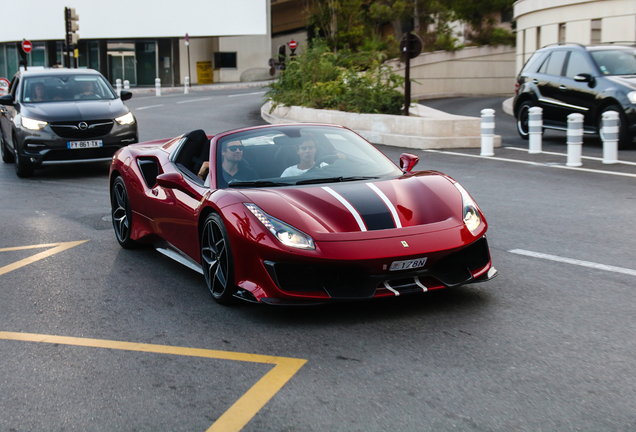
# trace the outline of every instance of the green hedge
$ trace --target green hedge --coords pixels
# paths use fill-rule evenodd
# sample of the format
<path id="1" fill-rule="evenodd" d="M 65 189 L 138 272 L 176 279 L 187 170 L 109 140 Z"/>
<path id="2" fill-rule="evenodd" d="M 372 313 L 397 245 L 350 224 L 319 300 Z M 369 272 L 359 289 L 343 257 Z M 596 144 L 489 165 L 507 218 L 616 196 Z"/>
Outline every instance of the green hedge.
<path id="1" fill-rule="evenodd" d="M 337 55 L 331 52 L 324 41 L 316 40 L 311 46 L 295 57 L 286 59 L 286 68 L 281 72 L 279 80 L 272 83 L 266 95 L 273 103 L 273 108 L 279 105 L 292 106 L 301 106 L 320 109 L 328 109 L 359 113 L 401 114 L 405 96 L 397 89 L 404 85 L 404 78 L 391 72 L 390 68 L 382 63 L 382 53 L 370 51 L 356 52 L 342 51 Z"/>

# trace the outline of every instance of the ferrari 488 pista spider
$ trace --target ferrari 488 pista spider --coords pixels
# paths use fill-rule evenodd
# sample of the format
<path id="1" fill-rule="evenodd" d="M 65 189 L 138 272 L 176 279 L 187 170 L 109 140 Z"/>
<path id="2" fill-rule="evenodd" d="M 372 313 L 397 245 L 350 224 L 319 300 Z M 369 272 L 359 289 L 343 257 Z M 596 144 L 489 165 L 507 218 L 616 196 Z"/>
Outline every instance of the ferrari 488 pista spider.
<path id="1" fill-rule="evenodd" d="M 271 304 L 302 304 L 396 296 L 489 280 L 497 274 L 492 264 L 486 237 L 487 223 L 477 204 L 460 184 L 442 173 L 431 171 L 412 171 L 419 157 L 402 153 L 399 168 L 371 144 L 347 128 L 332 125 L 298 124 L 261 126 L 230 131 L 209 137 L 200 129 L 172 139 L 130 145 L 115 153 L 110 170 L 110 189 L 113 224 L 117 240 L 124 249 L 143 243 L 153 244 L 157 250 L 203 274 L 214 300 L 224 304 L 236 298 Z"/>

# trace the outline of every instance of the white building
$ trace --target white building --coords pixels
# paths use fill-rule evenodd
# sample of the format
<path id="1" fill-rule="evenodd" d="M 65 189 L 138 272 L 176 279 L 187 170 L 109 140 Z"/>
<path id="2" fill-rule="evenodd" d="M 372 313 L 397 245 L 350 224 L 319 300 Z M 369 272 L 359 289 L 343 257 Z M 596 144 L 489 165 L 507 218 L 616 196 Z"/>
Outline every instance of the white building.
<path id="1" fill-rule="evenodd" d="M 518 73 L 534 51 L 546 45 L 562 42 L 575 42 L 585 45 L 610 42 L 636 42 L 636 0 L 519 0 L 514 5 L 514 17 L 516 21 L 517 35 L 517 52 L 516 69 Z"/>
<path id="2" fill-rule="evenodd" d="M 51 67 L 57 64 L 65 64 L 67 59 L 65 41 L 65 7 L 74 8 L 79 18 L 79 39 L 76 64 L 80 67 L 88 67 L 98 70 L 114 83 L 117 78 L 129 81 L 131 85 L 154 85 L 156 78 L 160 78 L 163 86 L 183 85 L 188 75 L 192 84 L 215 82 L 235 82 L 269 78 L 268 61 L 271 55 L 270 0 L 186 0 L 179 2 L 160 0 L 112 0 L 106 3 L 89 0 L 25 0 L 20 2 L 3 2 L 0 32 L 0 76 L 10 79 L 18 69 L 22 41 L 26 39 L 32 43 L 32 51 L 27 57 L 28 66 Z M 186 45 L 186 33 L 190 41 Z"/>

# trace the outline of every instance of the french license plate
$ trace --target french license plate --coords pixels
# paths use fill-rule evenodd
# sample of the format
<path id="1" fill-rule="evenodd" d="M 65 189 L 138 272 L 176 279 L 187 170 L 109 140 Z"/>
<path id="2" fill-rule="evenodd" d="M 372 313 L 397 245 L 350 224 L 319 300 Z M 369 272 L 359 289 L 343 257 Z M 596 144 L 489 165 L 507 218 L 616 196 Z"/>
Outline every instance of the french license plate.
<path id="1" fill-rule="evenodd" d="M 423 258 L 419 258 L 410 260 L 400 261 L 396 261 L 392 263 L 389 270 L 392 271 L 412 269 L 420 268 L 424 266 L 427 260 L 427 256 Z"/>
<path id="2" fill-rule="evenodd" d="M 67 142 L 67 148 L 70 149 L 75 149 L 96 148 L 104 146 L 102 140 L 88 140 L 86 141 L 75 141 Z"/>

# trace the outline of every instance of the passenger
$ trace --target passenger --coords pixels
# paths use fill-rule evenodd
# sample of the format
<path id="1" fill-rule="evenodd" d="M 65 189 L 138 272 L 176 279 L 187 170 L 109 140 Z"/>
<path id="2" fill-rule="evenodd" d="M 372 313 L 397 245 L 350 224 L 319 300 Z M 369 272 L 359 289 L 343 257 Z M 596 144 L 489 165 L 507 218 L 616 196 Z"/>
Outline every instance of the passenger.
<path id="1" fill-rule="evenodd" d="M 228 187 L 229 182 L 233 180 L 255 180 L 259 178 L 258 174 L 243 160 L 243 151 L 244 147 L 240 141 L 232 141 L 223 143 L 222 148 L 222 156 L 223 160 L 221 164 L 221 170 L 222 176 L 218 176 L 218 188 L 224 188 Z M 204 161 L 198 175 L 200 178 L 205 179 L 209 173 L 209 161 Z"/>
<path id="2" fill-rule="evenodd" d="M 297 152 L 300 158 L 300 163 L 296 165 L 293 165 L 285 169 L 281 175 L 283 177 L 297 176 L 306 173 L 310 169 L 314 167 L 315 163 L 316 147 L 313 139 L 305 139 L 298 149 Z M 322 166 L 328 165 L 324 163 L 320 165 Z"/>

